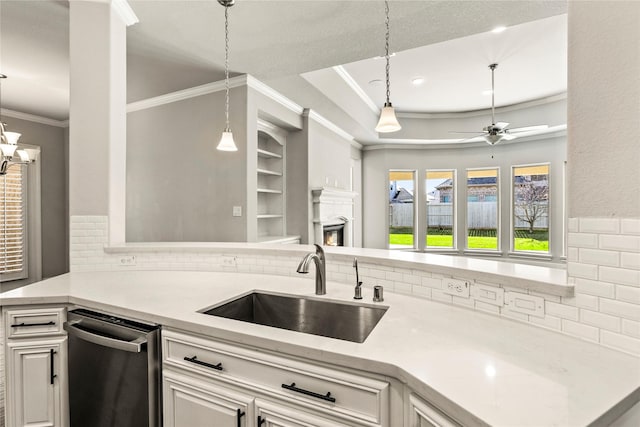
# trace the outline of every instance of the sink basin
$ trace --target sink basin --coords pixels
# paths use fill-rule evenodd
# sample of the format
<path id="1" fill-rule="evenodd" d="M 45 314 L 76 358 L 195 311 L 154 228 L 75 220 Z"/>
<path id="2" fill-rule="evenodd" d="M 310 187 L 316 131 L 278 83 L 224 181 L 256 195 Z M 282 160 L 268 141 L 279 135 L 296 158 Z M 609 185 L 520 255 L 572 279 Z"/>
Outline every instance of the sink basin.
<path id="1" fill-rule="evenodd" d="M 259 292 L 255 291 L 238 297 L 226 303 L 201 310 L 201 313 L 289 330 L 361 343 L 364 341 L 385 313 L 388 307 L 350 303 L 293 295 Z"/>

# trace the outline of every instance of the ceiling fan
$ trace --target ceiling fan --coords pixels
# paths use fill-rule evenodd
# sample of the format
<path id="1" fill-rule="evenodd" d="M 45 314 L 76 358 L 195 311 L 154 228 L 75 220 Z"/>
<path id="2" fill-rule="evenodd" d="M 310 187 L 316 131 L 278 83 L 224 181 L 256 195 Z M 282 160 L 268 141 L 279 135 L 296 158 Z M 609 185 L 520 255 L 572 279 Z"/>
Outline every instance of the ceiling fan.
<path id="1" fill-rule="evenodd" d="M 492 123 L 484 128 L 483 127 L 483 132 L 472 137 L 463 140 L 459 142 L 467 141 L 481 136 L 489 145 L 494 145 L 503 140 L 512 140 L 518 137 L 520 133 L 533 131 L 548 128 L 548 125 L 539 125 L 509 129 L 509 123 L 495 121 L 495 105 L 494 96 L 495 92 L 494 73 L 498 65 L 497 63 L 489 64 L 489 69 L 491 70 L 492 86 L 491 92 L 492 100 Z M 476 133 L 474 132 L 452 132 L 455 133 Z"/>

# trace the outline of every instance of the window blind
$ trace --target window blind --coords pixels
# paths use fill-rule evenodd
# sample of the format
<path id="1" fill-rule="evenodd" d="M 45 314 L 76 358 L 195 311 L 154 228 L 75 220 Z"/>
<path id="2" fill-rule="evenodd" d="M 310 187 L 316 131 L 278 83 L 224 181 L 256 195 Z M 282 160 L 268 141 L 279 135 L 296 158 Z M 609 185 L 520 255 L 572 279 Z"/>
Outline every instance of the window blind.
<path id="1" fill-rule="evenodd" d="M 6 175 L 0 176 L 0 269 L 1 281 L 12 280 L 26 277 L 26 193 L 23 166 L 18 164 L 10 165 Z"/>

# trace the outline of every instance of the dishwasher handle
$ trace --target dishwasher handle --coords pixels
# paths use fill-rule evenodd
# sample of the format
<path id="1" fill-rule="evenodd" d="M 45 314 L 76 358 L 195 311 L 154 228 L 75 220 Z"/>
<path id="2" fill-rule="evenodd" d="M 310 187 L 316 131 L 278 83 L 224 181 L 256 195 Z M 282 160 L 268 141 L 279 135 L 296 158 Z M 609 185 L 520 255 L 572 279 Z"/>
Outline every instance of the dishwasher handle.
<path id="1" fill-rule="evenodd" d="M 76 321 L 74 322 L 64 322 L 63 325 L 64 330 L 66 330 L 68 334 L 73 335 L 83 340 L 103 346 L 129 352 L 138 353 L 143 352 L 147 341 L 146 336 L 141 336 L 132 341 L 127 341 L 108 337 L 87 331 L 76 326 L 80 322 Z"/>

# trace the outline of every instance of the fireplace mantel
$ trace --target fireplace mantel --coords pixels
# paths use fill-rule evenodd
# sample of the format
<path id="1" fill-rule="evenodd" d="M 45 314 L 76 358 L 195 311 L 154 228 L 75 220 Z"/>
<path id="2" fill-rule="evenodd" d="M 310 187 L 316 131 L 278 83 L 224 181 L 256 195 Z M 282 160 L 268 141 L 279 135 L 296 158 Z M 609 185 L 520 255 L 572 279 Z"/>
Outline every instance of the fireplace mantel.
<path id="1" fill-rule="evenodd" d="M 358 193 L 342 189 L 322 187 L 323 188 L 311 188 L 313 208 L 314 242 L 318 244 L 323 244 L 323 227 L 328 225 L 345 224 L 344 235 L 344 246 L 352 246 L 353 212 L 354 199 L 358 196 Z"/>

